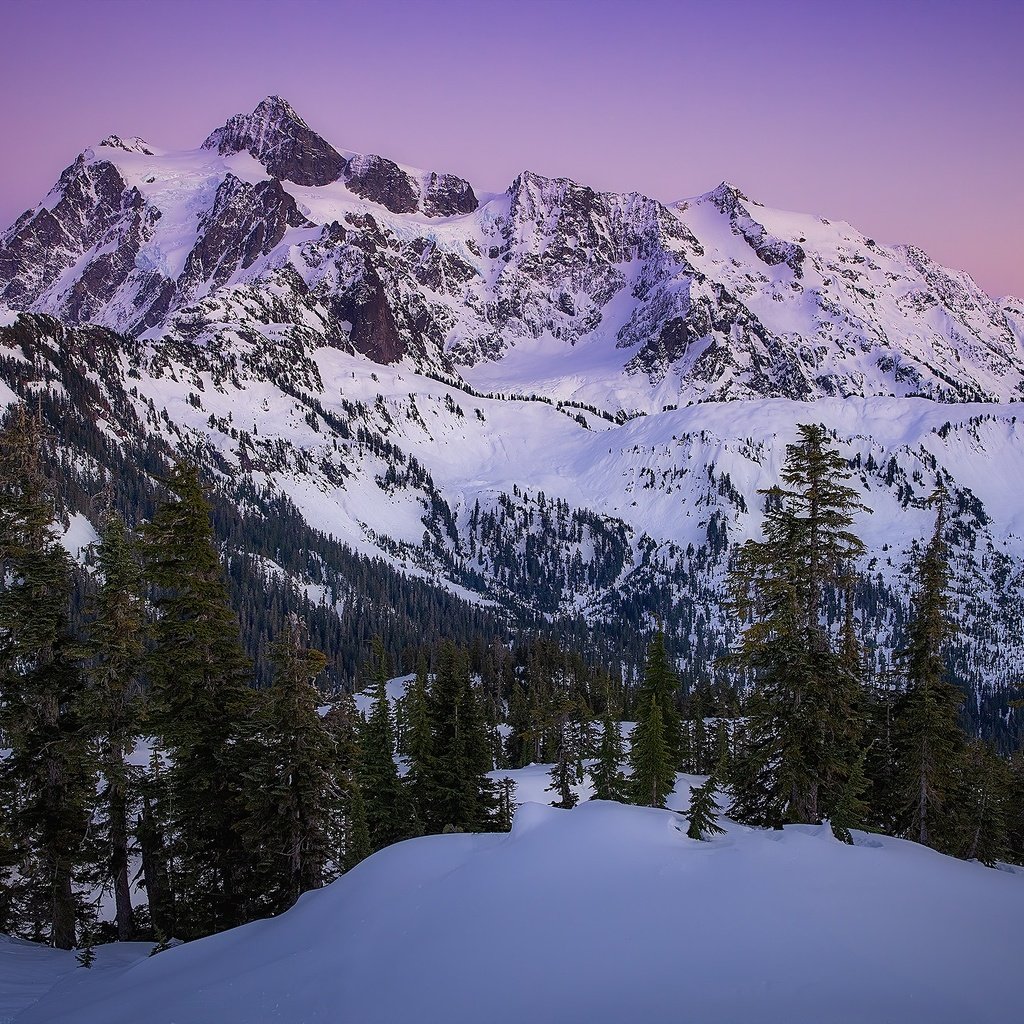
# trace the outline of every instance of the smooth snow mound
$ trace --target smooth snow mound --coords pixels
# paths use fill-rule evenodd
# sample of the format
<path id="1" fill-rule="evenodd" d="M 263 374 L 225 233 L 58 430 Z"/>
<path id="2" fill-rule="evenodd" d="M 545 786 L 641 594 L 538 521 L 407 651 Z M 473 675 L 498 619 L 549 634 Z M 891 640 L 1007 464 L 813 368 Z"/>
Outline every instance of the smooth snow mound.
<path id="1" fill-rule="evenodd" d="M 664 1022 L 807 1024 L 842 1022 L 957 1024 L 1020 1021 L 1019 969 L 1024 957 L 1024 876 L 953 860 L 911 843 L 871 836 L 856 848 L 837 843 L 827 826 L 770 832 L 730 826 L 727 835 L 706 844 L 686 838 L 683 818 L 670 812 L 593 801 L 568 812 L 532 804 L 522 806 L 511 835 L 444 835 L 413 840 L 382 851 L 324 890 L 306 896 L 287 914 L 165 952 L 114 975 L 75 971 L 17 1019 L 20 1024 L 239 1024 L 341 1022 L 357 1024 L 420 1024 Z"/>

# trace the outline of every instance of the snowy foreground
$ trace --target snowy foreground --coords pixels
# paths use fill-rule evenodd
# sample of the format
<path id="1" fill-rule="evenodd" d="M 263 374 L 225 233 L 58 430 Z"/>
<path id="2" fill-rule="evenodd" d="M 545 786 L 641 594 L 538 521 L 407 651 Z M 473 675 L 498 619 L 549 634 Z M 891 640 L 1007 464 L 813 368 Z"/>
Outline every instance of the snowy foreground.
<path id="1" fill-rule="evenodd" d="M 315 1022 L 479 1024 L 486 1022 L 689 1022 L 973 1024 L 1020 1021 L 1020 965 L 1024 959 L 1024 875 L 958 862 L 907 842 L 859 834 L 856 848 L 835 841 L 826 825 L 763 832 L 730 824 L 726 835 L 706 844 L 686 838 L 684 818 L 674 813 L 594 801 L 567 812 L 530 802 L 520 808 L 511 835 L 444 835 L 408 841 L 378 853 L 326 889 L 306 896 L 287 914 L 126 964 L 138 946 L 116 955 L 106 946 L 92 971 L 76 968 L 73 955 L 0 939 L 0 1018 L 24 1024 L 311 1024 Z"/>

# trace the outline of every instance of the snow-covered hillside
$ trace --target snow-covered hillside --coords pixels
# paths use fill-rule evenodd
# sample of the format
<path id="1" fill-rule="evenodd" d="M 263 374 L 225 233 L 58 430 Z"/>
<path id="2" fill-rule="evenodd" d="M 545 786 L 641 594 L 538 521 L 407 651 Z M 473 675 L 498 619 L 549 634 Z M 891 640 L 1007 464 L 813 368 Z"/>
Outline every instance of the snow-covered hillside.
<path id="1" fill-rule="evenodd" d="M 792 1024 L 847 1024 L 888 1021 L 909 1024 L 1009 1024 L 1019 1019 L 1019 965 L 1024 954 L 1024 876 L 946 858 L 916 844 L 858 833 L 853 848 L 835 841 L 827 825 L 766 832 L 729 824 L 727 834 L 708 843 L 687 839 L 681 815 L 596 801 L 566 812 L 532 803 L 520 807 L 511 835 L 437 835 L 401 843 L 378 853 L 324 890 L 307 894 L 285 915 L 181 946 L 122 969 L 54 971 L 54 988 L 15 1018 L 18 1024 L 178 1024 L 185 1021 L 231 1024 L 350 1021 L 362 1024 L 514 1022 L 611 1024 L 623 1021 Z"/>
<path id="2" fill-rule="evenodd" d="M 15 326 L 0 329 L 0 377 L 27 396 L 46 384 L 71 465 L 88 476 L 137 472 L 157 443 L 215 468 L 228 494 L 249 508 L 258 496 L 285 496 L 309 527 L 470 601 L 516 616 L 539 616 L 552 623 L 580 620 L 596 630 L 623 618 L 663 617 L 677 638 L 676 650 L 702 672 L 730 637 L 721 602 L 730 545 L 759 533 L 763 500 L 758 491 L 777 482 L 785 448 L 800 422 L 821 422 L 831 429 L 872 514 L 860 516 L 856 527 L 867 542 L 860 628 L 876 669 L 898 642 L 908 585 L 905 570 L 914 544 L 932 528 L 926 499 L 940 478 L 953 494 L 952 525 L 957 597 L 969 634 L 954 655 L 958 678 L 981 697 L 1019 682 L 1024 642 L 1019 626 L 1024 605 L 1024 404 L 944 404 L 920 398 L 828 398 L 809 403 L 783 399 L 707 402 L 625 419 L 600 410 L 473 392 L 400 365 L 377 365 L 360 354 L 320 346 L 304 362 L 272 348 L 236 349 L 140 341 L 96 329 L 67 329 L 47 318 L 23 316 Z M 347 599 L 346 591 L 323 577 L 323 555 L 282 566 L 272 553 L 265 570 L 291 579 L 327 608 Z"/>

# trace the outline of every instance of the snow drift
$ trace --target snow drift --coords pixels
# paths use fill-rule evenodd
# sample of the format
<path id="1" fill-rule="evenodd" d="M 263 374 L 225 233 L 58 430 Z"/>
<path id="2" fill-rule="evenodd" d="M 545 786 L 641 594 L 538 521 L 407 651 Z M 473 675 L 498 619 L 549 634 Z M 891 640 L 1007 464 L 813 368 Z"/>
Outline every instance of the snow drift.
<path id="1" fill-rule="evenodd" d="M 710 843 L 689 840 L 680 814 L 593 801 L 568 812 L 530 803 L 521 807 L 510 835 L 444 835 L 413 840 L 382 851 L 330 886 L 303 898 L 289 913 L 162 953 L 119 972 L 70 971 L 45 998 L 16 1017 L 18 1024 L 270 1024 L 441 1022 L 738 1022 L 872 1022 L 984 1024 L 1019 1020 L 1019 966 L 1024 955 L 1024 876 L 949 859 L 912 843 L 858 834 L 855 848 L 836 842 L 827 826 L 768 832 L 730 824 L 726 835 Z"/>

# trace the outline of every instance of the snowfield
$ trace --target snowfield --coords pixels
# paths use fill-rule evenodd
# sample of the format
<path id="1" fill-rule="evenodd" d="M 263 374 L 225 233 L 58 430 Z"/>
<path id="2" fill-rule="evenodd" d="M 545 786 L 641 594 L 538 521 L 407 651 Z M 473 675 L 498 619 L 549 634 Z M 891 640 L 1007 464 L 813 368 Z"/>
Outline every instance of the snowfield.
<path id="1" fill-rule="evenodd" d="M 21 1024 L 224 1024 L 404 1024 L 671 1022 L 805 1024 L 1009 1024 L 1020 1020 L 1019 968 L 1024 956 L 1024 875 L 953 860 L 908 842 L 858 833 L 855 848 L 836 842 L 827 826 L 795 826 L 776 833 L 728 824 L 727 834 L 709 843 L 687 839 L 685 820 L 677 813 L 592 801 L 567 812 L 530 802 L 519 808 L 511 835 L 435 835 L 391 846 L 283 915 L 177 948 L 124 967 L 54 972 L 52 990 L 12 1019 Z M 0 944 L 0 978 L 10 978 L 11 956 L 25 958 L 25 944 Z M 30 968 L 70 958 L 41 948 Z"/>

